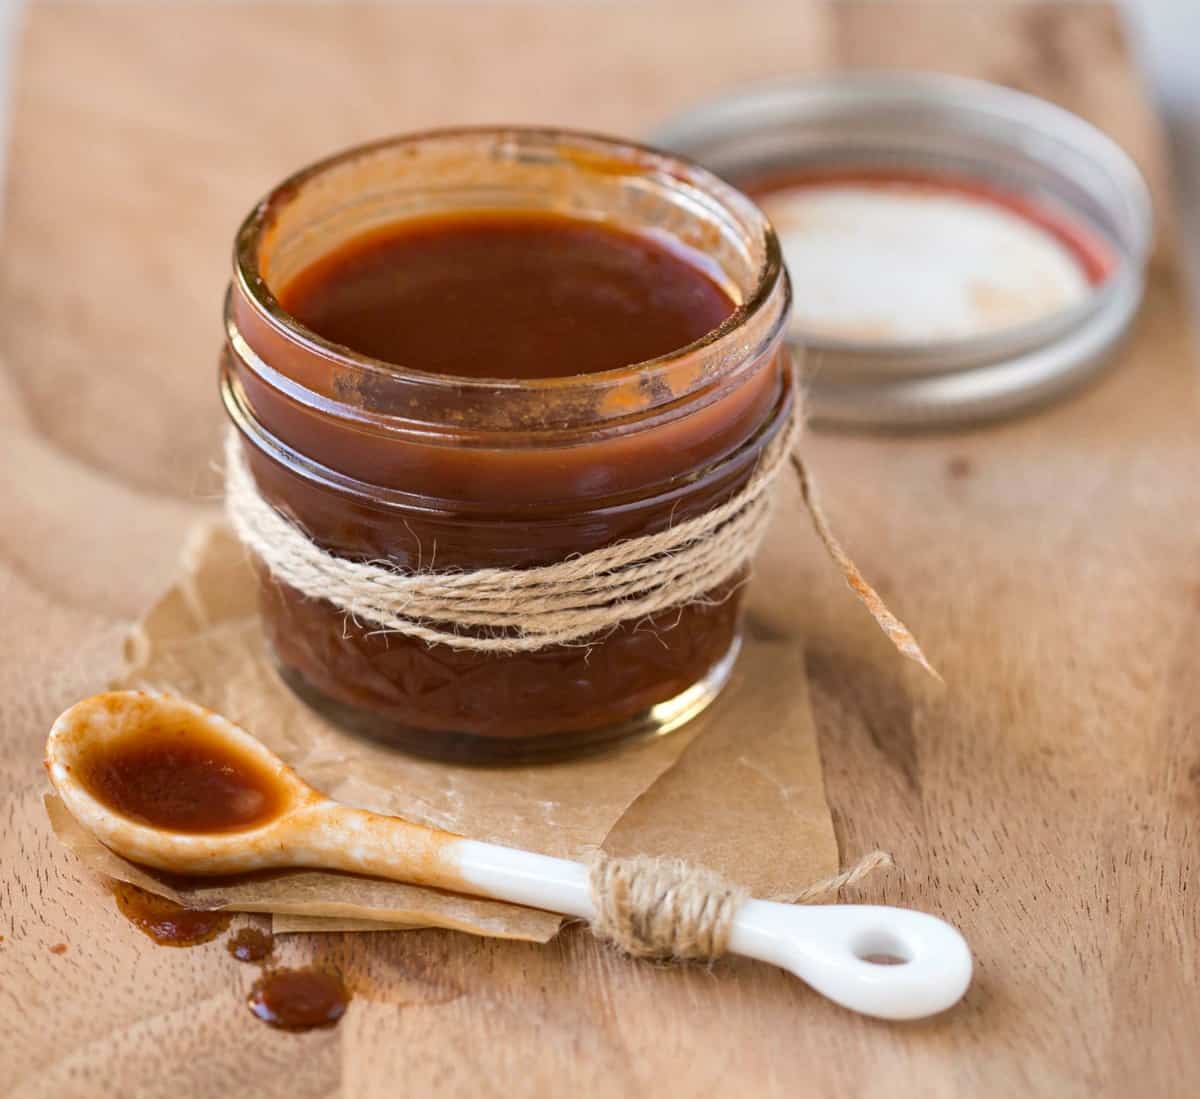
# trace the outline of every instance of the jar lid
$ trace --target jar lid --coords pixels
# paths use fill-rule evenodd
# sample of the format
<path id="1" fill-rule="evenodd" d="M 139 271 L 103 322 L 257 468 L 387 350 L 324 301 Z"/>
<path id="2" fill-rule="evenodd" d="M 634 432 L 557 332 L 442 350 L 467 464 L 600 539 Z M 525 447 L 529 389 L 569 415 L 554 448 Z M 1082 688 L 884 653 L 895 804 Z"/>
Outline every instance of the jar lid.
<path id="1" fill-rule="evenodd" d="M 853 426 L 914 426 L 964 422 L 1014 413 L 1064 392 L 1100 368 L 1127 329 L 1141 301 L 1152 223 L 1147 187 L 1128 155 L 1098 129 L 1049 102 L 996 85 L 933 73 L 872 72 L 761 84 L 698 106 L 660 126 L 652 143 L 699 161 L 754 196 L 772 217 L 784 246 L 797 299 L 791 338 L 802 354 L 810 414 L 815 422 Z"/>

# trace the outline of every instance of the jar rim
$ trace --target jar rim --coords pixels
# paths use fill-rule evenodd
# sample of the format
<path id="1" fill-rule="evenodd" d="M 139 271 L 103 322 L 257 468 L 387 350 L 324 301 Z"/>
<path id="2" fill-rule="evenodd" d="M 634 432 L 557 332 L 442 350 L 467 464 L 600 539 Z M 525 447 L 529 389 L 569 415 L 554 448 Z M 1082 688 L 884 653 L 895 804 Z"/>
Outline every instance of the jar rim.
<path id="1" fill-rule="evenodd" d="M 781 283 L 787 284 L 781 246 L 769 219 L 750 198 L 712 172 L 688 158 L 633 141 L 576 129 L 508 125 L 434 128 L 391 136 L 348 148 L 299 169 L 269 191 L 243 220 L 236 235 L 233 252 L 234 280 L 244 300 L 281 335 L 331 363 L 379 377 L 459 393 L 521 392 L 563 397 L 575 391 L 592 393 L 626 384 L 635 378 L 651 381 L 733 337 L 765 311 Z M 574 156 L 580 164 L 614 172 L 621 165 L 694 187 L 731 214 L 760 242 L 763 258 L 750 291 L 722 323 L 689 344 L 656 357 L 602 371 L 537 378 L 499 378 L 443 374 L 375 358 L 320 336 L 284 309 L 260 270 L 260 245 L 284 207 L 311 181 L 356 160 L 399 148 L 433 142 L 470 140 L 511 141 L 522 147 L 541 147 Z M 786 320 L 785 309 L 771 326 L 771 338 Z"/>
<path id="2" fill-rule="evenodd" d="M 454 497 L 434 496 L 367 481 L 337 469 L 300 450 L 265 427 L 249 412 L 228 369 L 221 367 L 220 393 L 232 426 L 240 442 L 311 485 L 358 501 L 358 505 L 430 516 L 454 516 L 479 522 L 546 523 L 544 512 L 579 502 L 579 497 L 546 500 L 497 513 L 495 501 L 480 504 Z M 646 504 L 676 499 L 723 477 L 730 476 L 758 461 L 764 450 L 797 415 L 802 403 L 799 379 L 791 367 L 782 374 L 783 385 L 767 413 L 750 434 L 729 451 L 717 455 L 704 464 L 634 490 L 617 491 L 587 500 L 586 506 L 572 510 L 564 521 L 576 522 L 582 518 L 599 520 Z"/>

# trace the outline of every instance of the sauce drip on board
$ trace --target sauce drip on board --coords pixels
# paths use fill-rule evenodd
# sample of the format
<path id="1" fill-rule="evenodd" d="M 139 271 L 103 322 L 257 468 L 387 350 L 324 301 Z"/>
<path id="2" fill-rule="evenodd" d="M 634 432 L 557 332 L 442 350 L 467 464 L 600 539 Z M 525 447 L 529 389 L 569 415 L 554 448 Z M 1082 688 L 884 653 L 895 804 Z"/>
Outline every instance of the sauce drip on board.
<path id="1" fill-rule="evenodd" d="M 307 967 L 300 969 L 281 968 L 267 971 L 253 985 L 247 1001 L 251 1012 L 262 1021 L 279 1029 L 298 1031 L 331 1026 L 338 1023 L 352 997 L 339 973 L 316 967 Z"/>
<path id="2" fill-rule="evenodd" d="M 90 793 L 113 810 L 133 820 L 170 831 L 186 833 L 232 832 L 251 829 L 275 817 L 284 805 L 286 795 L 273 775 L 253 759 L 235 751 L 208 732 L 202 724 L 183 715 L 169 722 L 158 720 L 91 749 L 77 776 Z"/>
<path id="3" fill-rule="evenodd" d="M 232 918 L 229 913 L 187 909 L 171 901 L 126 882 L 112 881 L 111 887 L 118 909 L 131 923 L 159 945 L 174 947 L 190 947 L 211 941 L 228 928 Z"/>
<path id="4" fill-rule="evenodd" d="M 330 969 L 312 966 L 301 968 L 265 969 L 252 986 L 246 1002 L 255 1017 L 277 1028 L 296 1032 L 334 1025 L 341 1018 L 352 996 L 340 974 Z M 159 946 L 190 947 L 212 941 L 229 927 L 231 914 L 186 909 L 169 900 L 124 882 L 110 882 L 120 912 Z M 274 936 L 255 928 L 242 928 L 225 943 L 231 956 L 242 962 L 265 965 L 274 951 Z M 57 954 L 66 953 L 66 944 L 57 944 L 50 950 Z"/>
<path id="5" fill-rule="evenodd" d="M 325 339 L 383 361 L 426 372 L 458 376 L 532 379 L 585 374 L 628 366 L 681 349 L 719 326 L 735 309 L 730 297 L 697 263 L 653 239 L 600 223 L 546 214 L 480 213 L 401 222 L 350 240 L 298 273 L 279 293 L 280 303 L 293 317 Z"/>
<path id="6" fill-rule="evenodd" d="M 246 927 L 239 930 L 227 940 L 226 946 L 231 956 L 240 961 L 250 963 L 258 963 L 271 956 L 274 950 L 274 937 L 270 933 L 251 927 Z"/>
<path id="7" fill-rule="evenodd" d="M 255 1017 L 276 1028 L 297 1031 L 333 1026 L 340 1020 L 352 996 L 340 974 L 330 969 L 312 966 L 301 968 L 265 969 L 252 986 L 246 1002 Z M 110 884 L 120 912 L 159 946 L 190 947 L 211 941 L 228 928 L 232 916 L 227 913 L 186 909 L 162 897 L 125 882 L 114 881 Z M 266 966 L 274 950 L 274 937 L 269 933 L 247 926 L 226 940 L 227 951 L 238 961 Z M 66 953 L 65 943 L 50 947 L 52 953 Z"/>

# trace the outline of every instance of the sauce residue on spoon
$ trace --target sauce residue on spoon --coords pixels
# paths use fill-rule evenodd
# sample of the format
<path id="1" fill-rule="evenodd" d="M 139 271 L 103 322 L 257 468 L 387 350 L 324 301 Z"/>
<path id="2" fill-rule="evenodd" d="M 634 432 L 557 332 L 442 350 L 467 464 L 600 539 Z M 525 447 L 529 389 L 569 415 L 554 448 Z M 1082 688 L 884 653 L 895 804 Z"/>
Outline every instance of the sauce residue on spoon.
<path id="1" fill-rule="evenodd" d="M 88 750 L 76 776 L 94 797 L 127 818 L 169 831 L 199 834 L 249 830 L 272 819 L 283 809 L 287 794 L 274 774 L 256 760 L 226 743 L 190 714 L 183 713 L 166 718 L 155 717 L 153 722 Z"/>

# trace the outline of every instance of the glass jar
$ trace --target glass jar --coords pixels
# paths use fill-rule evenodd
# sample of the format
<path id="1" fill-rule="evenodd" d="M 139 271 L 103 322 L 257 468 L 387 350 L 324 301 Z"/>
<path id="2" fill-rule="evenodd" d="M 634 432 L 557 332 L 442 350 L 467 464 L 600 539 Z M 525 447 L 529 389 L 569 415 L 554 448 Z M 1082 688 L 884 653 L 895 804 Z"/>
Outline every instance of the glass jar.
<path id="1" fill-rule="evenodd" d="M 258 492 L 327 552 L 345 558 L 434 571 L 541 566 L 664 528 L 721 504 L 743 488 L 767 445 L 792 417 L 795 384 L 783 341 L 790 296 L 776 238 L 753 202 L 703 168 L 644 147 L 577 133 L 504 128 L 428 132 L 354 149 L 305 169 L 273 190 L 246 219 L 237 236 L 221 366 L 221 392 Z M 605 372 L 532 380 L 457 378 L 374 360 L 318 337 L 281 308 L 276 294 L 299 272 L 346 241 L 406 218 L 484 211 L 548 211 L 653 235 L 702 265 L 738 306 L 728 320 L 696 343 L 656 359 Z M 739 578 L 691 603 L 574 644 L 514 654 L 470 651 L 381 630 L 273 579 L 260 563 L 260 604 L 266 635 L 284 679 L 319 711 L 348 727 L 422 755 L 482 761 L 563 755 L 631 735 L 668 731 L 695 715 L 714 698 L 729 675 L 738 647 Z"/>

